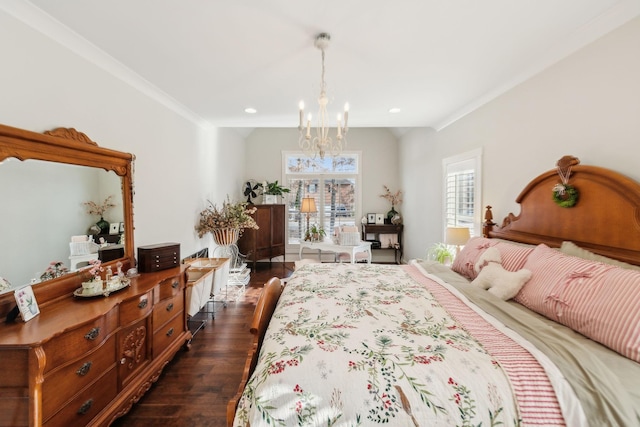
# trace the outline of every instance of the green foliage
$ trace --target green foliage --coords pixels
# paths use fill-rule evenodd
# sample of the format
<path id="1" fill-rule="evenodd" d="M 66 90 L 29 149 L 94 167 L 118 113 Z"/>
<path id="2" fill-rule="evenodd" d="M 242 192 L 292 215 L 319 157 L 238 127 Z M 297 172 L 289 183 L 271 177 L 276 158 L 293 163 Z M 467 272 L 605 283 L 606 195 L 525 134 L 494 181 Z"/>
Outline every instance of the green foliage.
<path id="1" fill-rule="evenodd" d="M 276 195 L 281 196 L 285 194 L 283 193 L 289 193 L 291 189 L 280 186 L 277 180 L 275 182 L 271 183 L 267 182 L 266 188 L 262 183 L 263 191 L 263 193 L 267 195 Z"/>
<path id="2" fill-rule="evenodd" d="M 427 259 L 431 259 L 436 261 L 442 264 L 445 264 L 447 260 L 453 260 L 454 256 L 454 253 L 450 247 L 444 243 L 440 242 L 435 244 L 427 250 Z"/>

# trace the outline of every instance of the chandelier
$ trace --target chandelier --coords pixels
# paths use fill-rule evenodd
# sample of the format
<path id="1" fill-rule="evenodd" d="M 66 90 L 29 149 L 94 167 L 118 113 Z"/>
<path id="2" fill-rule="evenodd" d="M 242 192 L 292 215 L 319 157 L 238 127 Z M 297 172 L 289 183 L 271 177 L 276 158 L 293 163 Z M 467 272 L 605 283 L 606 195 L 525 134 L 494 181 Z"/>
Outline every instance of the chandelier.
<path id="1" fill-rule="evenodd" d="M 334 140 L 329 134 L 327 106 L 328 100 L 326 93 L 325 72 L 325 49 L 329 47 L 330 37 L 329 33 L 320 33 L 316 38 L 314 43 L 315 47 L 321 50 L 322 58 L 322 67 L 320 93 L 318 100 L 319 107 L 318 118 L 318 122 L 313 137 L 311 131 L 311 121 L 312 117 L 309 112 L 305 127 L 304 122 L 304 103 L 302 100 L 299 105 L 299 145 L 306 155 L 312 158 L 319 157 L 323 159 L 328 152 L 334 157 L 340 154 L 343 148 L 347 144 L 346 136 L 348 129 L 348 112 L 349 106 L 345 103 L 344 112 L 344 124 L 340 114 L 337 115 L 337 133 Z"/>

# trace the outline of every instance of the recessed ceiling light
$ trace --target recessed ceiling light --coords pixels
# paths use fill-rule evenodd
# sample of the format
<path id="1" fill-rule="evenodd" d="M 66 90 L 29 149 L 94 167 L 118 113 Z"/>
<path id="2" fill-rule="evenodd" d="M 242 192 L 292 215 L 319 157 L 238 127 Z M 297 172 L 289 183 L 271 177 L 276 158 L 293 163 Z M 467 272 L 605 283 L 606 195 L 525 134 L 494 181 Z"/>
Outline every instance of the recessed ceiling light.
<path id="1" fill-rule="evenodd" d="M 249 107 L 247 109 L 246 107 L 244 111 L 249 114 L 253 114 L 257 113 L 257 110 L 255 108 Z"/>
<path id="2" fill-rule="evenodd" d="M 396 107 L 389 109 L 389 113 L 398 113 L 402 110 L 399 108 Z"/>

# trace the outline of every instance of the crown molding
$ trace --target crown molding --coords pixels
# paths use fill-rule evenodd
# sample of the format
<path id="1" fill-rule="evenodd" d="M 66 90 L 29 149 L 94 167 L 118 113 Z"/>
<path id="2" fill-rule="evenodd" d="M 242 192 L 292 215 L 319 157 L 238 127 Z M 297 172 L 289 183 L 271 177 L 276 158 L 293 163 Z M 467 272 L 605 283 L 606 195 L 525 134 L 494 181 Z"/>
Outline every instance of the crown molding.
<path id="1" fill-rule="evenodd" d="M 493 100 L 575 52 L 640 15 L 640 0 L 623 0 L 571 34 L 562 42 L 557 43 L 549 49 L 525 70 L 516 77 L 495 88 L 495 89 L 476 99 L 452 114 L 433 124 L 435 130 L 440 131 L 470 113 Z"/>
<path id="2" fill-rule="evenodd" d="M 201 127 L 210 128 L 210 123 L 175 99 L 95 45 L 87 40 L 28 1 L 16 0 L 1 0 L 0 9 L 37 31 L 41 33 L 86 60 L 92 63 L 162 105 L 184 118 Z"/>

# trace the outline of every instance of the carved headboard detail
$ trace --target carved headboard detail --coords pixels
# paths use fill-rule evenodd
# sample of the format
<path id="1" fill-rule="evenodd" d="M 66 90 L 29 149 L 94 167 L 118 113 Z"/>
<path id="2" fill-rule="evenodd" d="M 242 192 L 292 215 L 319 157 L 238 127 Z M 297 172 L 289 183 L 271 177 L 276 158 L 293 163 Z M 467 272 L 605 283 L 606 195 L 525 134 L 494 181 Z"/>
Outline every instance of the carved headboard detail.
<path id="1" fill-rule="evenodd" d="M 499 228 L 492 220 L 491 206 L 487 207 L 489 216 L 485 223 L 484 231 L 486 236 L 533 244 L 543 243 L 556 248 L 565 240 L 571 241 L 584 248 L 600 254 L 635 264 L 640 265 L 640 183 L 633 180 L 617 172 L 601 167 L 573 164 L 569 182 L 579 193 L 577 203 L 571 208 L 562 207 L 555 203 L 553 196 L 554 186 L 562 181 L 555 169 L 541 174 L 530 182 L 515 200 L 522 207 L 519 215 L 509 213 Z"/>

